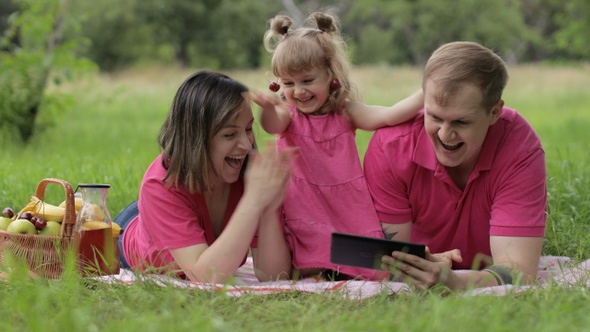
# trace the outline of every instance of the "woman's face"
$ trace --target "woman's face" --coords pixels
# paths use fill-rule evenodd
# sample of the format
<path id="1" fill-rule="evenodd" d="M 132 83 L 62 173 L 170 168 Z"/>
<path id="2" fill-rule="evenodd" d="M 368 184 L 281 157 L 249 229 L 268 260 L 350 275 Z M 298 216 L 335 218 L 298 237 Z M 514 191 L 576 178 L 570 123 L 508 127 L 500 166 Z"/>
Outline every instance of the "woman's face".
<path id="1" fill-rule="evenodd" d="M 298 73 L 288 74 L 281 77 L 281 81 L 283 86 L 283 92 L 288 103 L 294 106 L 300 111 L 307 114 L 311 114 L 319 110 L 327 101 L 329 94 L 329 85 L 330 77 L 326 69 L 313 68 L 315 69 L 303 71 Z"/>
<path id="2" fill-rule="evenodd" d="M 424 121 L 425 129 L 431 139 L 438 161 L 445 166 L 453 168 L 468 175 L 473 168 L 479 157 L 480 152 L 490 126 L 495 123 L 501 113 L 503 102 L 499 101 L 489 113 L 482 105 L 482 93 L 476 86 L 469 84 L 462 86 L 455 94 L 450 96 L 444 106 L 438 105 L 434 97 L 440 94 L 439 87 L 431 80 L 427 80 L 425 87 L 425 117 Z"/>
<path id="3" fill-rule="evenodd" d="M 229 183 L 233 183 L 237 181 L 248 153 L 253 146 L 254 140 L 253 127 L 254 119 L 251 108 L 251 104 L 247 93 L 244 93 L 245 99 L 236 115 L 231 119 L 213 136 L 210 147 L 211 163 L 212 174 L 210 174 L 210 184 L 213 188 L 218 184 Z"/>

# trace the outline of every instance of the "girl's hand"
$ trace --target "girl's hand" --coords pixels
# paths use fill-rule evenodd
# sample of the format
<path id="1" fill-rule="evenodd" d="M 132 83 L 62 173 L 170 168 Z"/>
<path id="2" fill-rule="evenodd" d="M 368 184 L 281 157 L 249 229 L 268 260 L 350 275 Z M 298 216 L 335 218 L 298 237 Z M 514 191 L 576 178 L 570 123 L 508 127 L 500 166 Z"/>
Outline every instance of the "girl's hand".
<path id="1" fill-rule="evenodd" d="M 267 133 L 274 134 L 280 134 L 284 132 L 290 123 L 291 119 L 291 116 L 288 105 L 276 94 L 270 93 L 263 93 L 259 91 L 257 92 L 252 92 L 252 100 L 262 108 L 260 115 L 260 123 L 262 127 Z"/>
<path id="2" fill-rule="evenodd" d="M 271 93 L 265 93 L 258 91 L 252 91 L 252 100 L 261 107 L 263 111 L 268 110 L 273 110 L 275 106 L 282 104 L 283 102 L 277 94 Z"/>

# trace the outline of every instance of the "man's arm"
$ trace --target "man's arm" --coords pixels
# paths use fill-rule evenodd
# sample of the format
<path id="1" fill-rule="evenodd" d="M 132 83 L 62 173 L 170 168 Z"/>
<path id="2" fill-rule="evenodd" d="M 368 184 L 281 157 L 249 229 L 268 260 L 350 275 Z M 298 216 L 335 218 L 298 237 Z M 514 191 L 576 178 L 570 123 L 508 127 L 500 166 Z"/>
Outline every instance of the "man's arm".
<path id="1" fill-rule="evenodd" d="M 522 277 L 521 283 L 528 284 L 532 282 L 536 279 L 538 271 L 538 266 L 542 250 L 543 241 L 543 237 L 518 237 L 490 236 L 490 243 L 493 261 L 494 265 L 510 268 L 514 273 Z"/>
<path id="2" fill-rule="evenodd" d="M 411 238 L 411 228 L 412 224 L 411 221 L 406 223 L 398 224 L 387 223 L 381 222 L 382 228 L 385 238 L 391 240 L 395 238 L 395 240 L 409 242 Z"/>
<path id="3" fill-rule="evenodd" d="M 463 290 L 472 287 L 484 287 L 495 286 L 507 282 L 501 274 L 507 274 L 508 279 L 514 274 L 522 284 L 529 284 L 536 279 L 543 241 L 543 237 L 508 237 L 492 236 L 490 239 L 493 263 L 493 268 L 480 271 L 467 271 L 459 273 L 451 270 L 447 263 L 442 260 L 442 255 L 433 255 L 427 250 L 426 259 L 395 251 L 392 256 L 383 256 L 383 267 L 393 268 L 394 272 L 398 277 L 405 278 L 419 289 L 427 289 L 437 284 L 444 285 L 452 290 Z"/>

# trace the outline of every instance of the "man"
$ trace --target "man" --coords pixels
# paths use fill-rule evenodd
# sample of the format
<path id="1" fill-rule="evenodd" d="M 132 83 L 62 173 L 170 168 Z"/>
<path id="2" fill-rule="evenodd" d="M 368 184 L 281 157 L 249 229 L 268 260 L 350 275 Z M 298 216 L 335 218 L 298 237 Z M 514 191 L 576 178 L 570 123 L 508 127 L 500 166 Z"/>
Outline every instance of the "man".
<path id="1" fill-rule="evenodd" d="M 453 42 L 442 46 L 434 52 L 426 65 L 423 76 L 424 110 L 412 121 L 398 126 L 378 129 L 371 140 L 364 161 L 366 176 L 386 237 L 426 244 L 429 248 L 425 259 L 399 252 L 383 257 L 382 267 L 407 280 L 420 289 L 428 289 L 438 283 L 452 289 L 491 286 L 516 282 L 528 283 L 535 280 L 544 237 L 546 218 L 546 175 L 544 153 L 539 138 L 524 118 L 515 111 L 504 106 L 502 95 L 508 76 L 506 67 L 500 56 L 475 42 Z M 446 252 L 434 256 L 429 252 Z"/>

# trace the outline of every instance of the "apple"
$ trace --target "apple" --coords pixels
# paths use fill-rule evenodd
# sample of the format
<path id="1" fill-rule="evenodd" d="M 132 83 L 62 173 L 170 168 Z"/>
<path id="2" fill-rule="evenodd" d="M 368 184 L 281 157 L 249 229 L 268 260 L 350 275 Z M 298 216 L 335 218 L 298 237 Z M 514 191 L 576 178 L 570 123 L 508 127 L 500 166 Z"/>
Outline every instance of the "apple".
<path id="1" fill-rule="evenodd" d="M 13 208 L 7 207 L 3 209 L 2 213 L 2 217 L 11 218 L 13 218 L 14 214 L 14 213 L 12 209 Z"/>
<path id="2" fill-rule="evenodd" d="M 33 223 L 37 230 L 41 230 L 45 228 L 47 224 L 47 223 L 42 217 L 38 216 L 33 216 L 30 221 L 32 223 Z"/>
<path id="3" fill-rule="evenodd" d="M 9 232 L 24 234 L 36 234 L 37 232 L 35 225 L 28 220 L 26 219 L 18 219 L 13 221 L 8 225 L 7 230 Z"/>
<path id="4" fill-rule="evenodd" d="M 0 230 L 2 230 L 6 231 L 8 226 L 12 221 L 12 219 L 7 217 L 0 217 Z"/>
<path id="5" fill-rule="evenodd" d="M 33 216 L 34 216 L 32 212 L 28 211 L 24 212 L 19 216 L 19 219 L 25 219 L 30 221 Z"/>
<path id="6" fill-rule="evenodd" d="M 47 221 L 46 223 L 46 227 L 43 228 L 39 233 L 39 235 L 54 236 L 58 236 L 60 232 L 61 225 L 59 222 L 53 221 Z"/>

